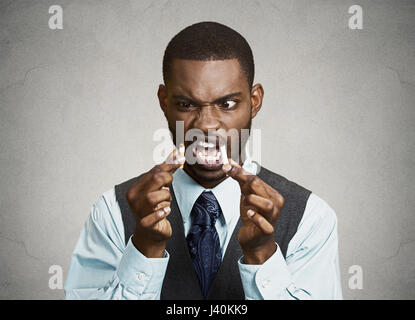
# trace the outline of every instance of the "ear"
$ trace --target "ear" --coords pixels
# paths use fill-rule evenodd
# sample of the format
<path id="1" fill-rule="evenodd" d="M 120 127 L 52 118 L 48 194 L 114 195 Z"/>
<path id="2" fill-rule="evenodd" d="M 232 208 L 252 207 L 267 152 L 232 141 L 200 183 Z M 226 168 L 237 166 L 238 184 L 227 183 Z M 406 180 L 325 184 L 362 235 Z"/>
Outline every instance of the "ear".
<path id="1" fill-rule="evenodd" d="M 167 117 L 167 88 L 165 85 L 161 84 L 160 83 L 157 94 L 160 106 L 165 116 Z"/>
<path id="2" fill-rule="evenodd" d="M 258 83 L 253 86 L 251 90 L 251 102 L 252 114 L 252 118 L 254 118 L 261 108 L 264 94 L 264 90 L 261 84 Z"/>

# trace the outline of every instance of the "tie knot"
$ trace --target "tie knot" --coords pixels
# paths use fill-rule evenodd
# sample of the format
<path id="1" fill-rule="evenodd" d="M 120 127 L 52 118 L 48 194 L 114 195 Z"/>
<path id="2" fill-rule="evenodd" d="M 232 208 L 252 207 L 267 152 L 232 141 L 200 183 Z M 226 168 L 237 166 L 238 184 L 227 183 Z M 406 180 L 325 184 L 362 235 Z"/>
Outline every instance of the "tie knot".
<path id="1" fill-rule="evenodd" d="M 214 194 L 210 191 L 204 191 L 198 198 L 195 203 L 192 210 L 193 220 L 193 224 L 204 226 L 214 226 L 219 215 L 220 211 L 220 207 L 218 202 Z"/>

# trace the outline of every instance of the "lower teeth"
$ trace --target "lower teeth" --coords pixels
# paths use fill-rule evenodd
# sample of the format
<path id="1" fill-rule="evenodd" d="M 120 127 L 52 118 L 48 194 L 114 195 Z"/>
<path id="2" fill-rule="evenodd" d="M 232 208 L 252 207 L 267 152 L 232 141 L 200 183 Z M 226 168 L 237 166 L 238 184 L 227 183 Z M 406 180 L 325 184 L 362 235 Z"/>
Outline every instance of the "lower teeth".
<path id="1" fill-rule="evenodd" d="M 210 163 L 214 163 L 218 160 L 219 160 L 221 155 L 219 151 L 216 156 L 207 156 L 203 155 L 200 151 L 198 154 L 200 159 L 204 162 Z"/>

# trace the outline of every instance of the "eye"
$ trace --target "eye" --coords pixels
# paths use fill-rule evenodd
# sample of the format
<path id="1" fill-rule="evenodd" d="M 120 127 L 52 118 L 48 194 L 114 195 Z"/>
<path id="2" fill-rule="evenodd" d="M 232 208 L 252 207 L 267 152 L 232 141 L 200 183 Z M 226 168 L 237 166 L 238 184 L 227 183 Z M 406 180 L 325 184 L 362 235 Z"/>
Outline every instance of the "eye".
<path id="1" fill-rule="evenodd" d="M 228 100 L 222 103 L 222 108 L 227 109 L 232 109 L 236 106 L 237 102 L 237 101 L 232 100 Z"/>
<path id="2" fill-rule="evenodd" d="M 189 102 L 185 102 L 181 101 L 182 102 L 177 102 L 176 104 L 179 108 L 184 109 L 189 109 L 193 107 L 194 106 L 190 103 Z"/>

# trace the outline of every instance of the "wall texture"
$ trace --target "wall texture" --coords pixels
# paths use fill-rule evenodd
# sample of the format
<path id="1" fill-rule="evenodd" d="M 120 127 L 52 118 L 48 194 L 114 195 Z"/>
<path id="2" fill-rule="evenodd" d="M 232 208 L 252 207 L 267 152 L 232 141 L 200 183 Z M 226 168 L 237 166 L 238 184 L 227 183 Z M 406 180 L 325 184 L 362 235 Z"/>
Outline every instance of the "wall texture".
<path id="1" fill-rule="evenodd" d="M 415 3 L 411 1 L 259 1 L 80 1 L 26 1 L 0 0 L 0 299 L 63 299 L 63 290 L 51 290 L 48 285 L 50 265 L 62 265 L 65 280 L 71 254 L 89 210 L 100 194 L 113 186 L 153 166 L 152 150 L 157 143 L 152 141 L 153 131 L 166 125 L 156 99 L 157 86 L 161 81 L 161 61 L 164 49 L 171 37 L 187 25 L 204 20 L 218 21 L 234 28 L 245 36 L 253 48 L 257 71 L 255 80 L 265 87 L 264 108 L 254 121 L 254 128 L 262 128 L 262 164 L 314 191 L 334 208 L 338 216 L 341 271 L 344 298 L 351 299 L 415 299 L 415 192 Z M 348 7 L 359 3 L 363 8 L 363 30 L 348 29 Z M 50 30 L 48 8 L 56 4 L 63 7 L 63 30 Z M 354 264 L 363 268 L 363 290 L 349 289 L 349 269 Z"/>

